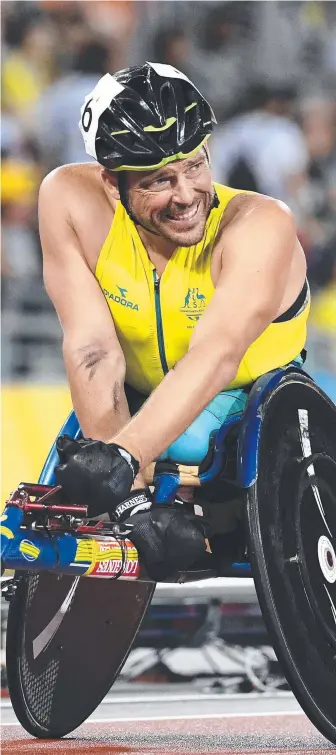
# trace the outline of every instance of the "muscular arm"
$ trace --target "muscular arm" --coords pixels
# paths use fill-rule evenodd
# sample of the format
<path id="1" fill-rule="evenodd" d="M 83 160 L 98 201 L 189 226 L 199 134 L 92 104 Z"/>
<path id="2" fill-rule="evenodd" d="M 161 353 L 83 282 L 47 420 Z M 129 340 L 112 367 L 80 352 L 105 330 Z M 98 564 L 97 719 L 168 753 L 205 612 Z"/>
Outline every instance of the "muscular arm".
<path id="1" fill-rule="evenodd" d="M 69 177 L 62 169 L 49 175 L 42 184 L 39 199 L 39 216 L 40 234 L 43 251 L 43 268 L 45 287 L 55 306 L 63 331 L 63 354 L 75 411 L 85 436 L 106 441 L 128 421 L 130 416 L 124 390 L 125 360 L 115 332 L 113 321 L 101 289 L 86 262 L 76 234 L 72 226 L 69 211 L 69 196 L 74 190 L 69 181 Z"/>
<path id="2" fill-rule="evenodd" d="M 188 352 L 165 377 L 139 412 L 113 439 L 132 453 L 140 462 L 143 469 L 183 432 L 210 401 L 233 380 L 242 358 L 250 344 L 261 334 L 277 315 L 284 293 L 293 257 L 296 241 L 295 223 L 289 211 L 275 201 L 262 197 L 251 197 L 245 206 L 225 229 L 218 242 L 222 249 L 222 269 L 214 296 L 194 331 Z"/>

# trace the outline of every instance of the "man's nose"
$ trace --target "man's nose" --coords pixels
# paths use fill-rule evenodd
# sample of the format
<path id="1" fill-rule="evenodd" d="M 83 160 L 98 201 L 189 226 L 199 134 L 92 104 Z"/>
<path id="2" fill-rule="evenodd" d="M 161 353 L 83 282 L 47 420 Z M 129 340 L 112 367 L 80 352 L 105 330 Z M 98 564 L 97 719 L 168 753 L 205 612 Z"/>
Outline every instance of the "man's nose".
<path id="1" fill-rule="evenodd" d="M 194 191 L 186 177 L 180 176 L 176 182 L 174 187 L 172 199 L 176 204 L 191 205 L 193 201 L 194 197 Z"/>

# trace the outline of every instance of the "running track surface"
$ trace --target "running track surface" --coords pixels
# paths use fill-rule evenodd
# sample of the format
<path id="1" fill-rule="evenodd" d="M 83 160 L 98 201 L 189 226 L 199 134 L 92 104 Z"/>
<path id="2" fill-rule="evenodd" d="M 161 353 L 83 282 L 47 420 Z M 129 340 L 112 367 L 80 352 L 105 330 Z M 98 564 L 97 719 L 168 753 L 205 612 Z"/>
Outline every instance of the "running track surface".
<path id="1" fill-rule="evenodd" d="M 284 755 L 325 755 L 325 753 L 336 753 L 336 748 L 332 745 L 316 730 L 303 713 L 299 712 L 290 713 L 260 714 L 235 713 L 202 717 L 161 717 L 129 719 L 92 720 L 61 740 L 37 740 L 26 733 L 20 725 L 2 725 L 2 746 L 1 750 L 4 755 L 69 755 L 152 755 L 233 755 L 237 753 L 247 755 L 261 755 L 265 753 Z"/>

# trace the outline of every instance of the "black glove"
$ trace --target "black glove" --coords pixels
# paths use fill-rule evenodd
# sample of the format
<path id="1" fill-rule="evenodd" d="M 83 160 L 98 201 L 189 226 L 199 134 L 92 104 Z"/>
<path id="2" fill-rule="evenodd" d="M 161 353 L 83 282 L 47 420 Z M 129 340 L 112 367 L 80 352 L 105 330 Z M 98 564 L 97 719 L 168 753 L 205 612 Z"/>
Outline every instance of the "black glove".
<path id="1" fill-rule="evenodd" d="M 205 526 L 201 518 L 187 512 L 181 507 L 176 504 L 167 505 L 163 504 L 153 504 L 149 511 L 134 513 L 120 525 L 120 533 L 130 539 L 138 550 L 149 577 L 155 581 L 161 581 L 179 571 L 185 571 L 197 560 L 205 554 L 206 550 L 205 538 L 206 538 Z"/>
<path id="2" fill-rule="evenodd" d="M 126 450 L 114 443 L 108 444 L 101 441 L 89 439 L 74 440 L 65 435 L 58 438 L 56 442 L 60 463 L 55 469 L 56 483 L 62 486 L 68 502 L 88 507 L 88 516 L 94 517 L 107 512 L 114 513 L 117 505 L 127 497 L 139 468 L 139 462 Z"/>
<path id="3" fill-rule="evenodd" d="M 152 507 L 152 500 L 149 488 L 134 489 L 131 494 L 116 507 L 114 511 L 114 516 L 119 522 L 123 522 L 136 513 L 147 511 Z"/>

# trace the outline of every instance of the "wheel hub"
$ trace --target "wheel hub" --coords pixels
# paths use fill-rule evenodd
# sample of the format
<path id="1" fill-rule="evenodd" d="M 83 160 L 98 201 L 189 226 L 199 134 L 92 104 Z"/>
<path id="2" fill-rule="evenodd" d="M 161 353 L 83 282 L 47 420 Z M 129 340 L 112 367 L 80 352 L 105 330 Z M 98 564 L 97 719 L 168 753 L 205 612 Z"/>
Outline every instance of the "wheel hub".
<path id="1" fill-rule="evenodd" d="M 321 570 L 324 577 L 331 584 L 335 583 L 336 579 L 336 556 L 335 551 L 332 544 L 329 539 L 325 536 L 321 536 L 318 541 L 318 558 Z"/>

